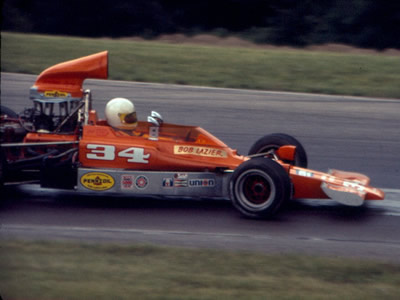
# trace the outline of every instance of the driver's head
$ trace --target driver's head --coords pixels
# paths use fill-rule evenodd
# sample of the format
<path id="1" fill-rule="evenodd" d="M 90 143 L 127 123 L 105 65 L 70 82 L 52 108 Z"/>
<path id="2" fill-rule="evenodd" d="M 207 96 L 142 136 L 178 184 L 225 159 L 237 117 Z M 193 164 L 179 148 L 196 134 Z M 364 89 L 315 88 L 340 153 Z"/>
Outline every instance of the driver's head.
<path id="1" fill-rule="evenodd" d="M 105 110 L 105 114 L 108 124 L 113 127 L 120 129 L 127 130 L 134 130 L 137 126 L 137 120 L 136 111 L 133 103 L 129 100 L 125 98 L 114 98 L 109 101 L 106 106 Z"/>

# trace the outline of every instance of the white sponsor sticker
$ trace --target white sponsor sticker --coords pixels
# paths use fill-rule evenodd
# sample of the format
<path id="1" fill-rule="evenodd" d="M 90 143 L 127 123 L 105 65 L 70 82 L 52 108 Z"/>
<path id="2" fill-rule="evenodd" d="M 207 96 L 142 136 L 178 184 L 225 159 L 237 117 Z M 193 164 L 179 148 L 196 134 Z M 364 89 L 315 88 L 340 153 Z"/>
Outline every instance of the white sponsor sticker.
<path id="1" fill-rule="evenodd" d="M 204 147 L 185 145 L 175 145 L 174 148 L 174 154 L 179 155 L 194 155 L 206 157 L 213 157 L 226 158 L 227 156 L 227 152 L 218 148 Z"/>
<path id="2" fill-rule="evenodd" d="M 132 175 L 122 175 L 121 178 L 121 189 L 125 190 L 129 190 L 134 188 L 134 176 Z"/>

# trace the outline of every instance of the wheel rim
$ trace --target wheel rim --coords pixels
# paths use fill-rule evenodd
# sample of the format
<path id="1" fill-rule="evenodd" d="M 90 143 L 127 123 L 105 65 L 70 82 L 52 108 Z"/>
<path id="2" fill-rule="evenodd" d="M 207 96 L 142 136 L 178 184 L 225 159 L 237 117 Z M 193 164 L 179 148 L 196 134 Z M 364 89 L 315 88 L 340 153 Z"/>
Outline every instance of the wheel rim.
<path id="1" fill-rule="evenodd" d="M 235 189 L 235 193 L 237 196 L 237 200 L 247 209 L 253 211 L 259 211 L 263 210 L 268 207 L 273 203 L 275 196 L 276 192 L 275 185 L 270 176 L 266 173 L 260 170 L 248 170 L 239 176 L 236 182 Z"/>

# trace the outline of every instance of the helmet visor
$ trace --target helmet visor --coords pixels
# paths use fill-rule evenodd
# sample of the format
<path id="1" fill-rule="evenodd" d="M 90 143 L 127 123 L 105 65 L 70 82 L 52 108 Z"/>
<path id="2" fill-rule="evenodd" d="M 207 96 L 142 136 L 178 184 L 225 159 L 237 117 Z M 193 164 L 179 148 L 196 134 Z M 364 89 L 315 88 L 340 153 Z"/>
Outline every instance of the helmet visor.
<path id="1" fill-rule="evenodd" d="M 138 121 L 137 118 L 136 112 L 131 112 L 133 113 L 125 114 L 119 114 L 119 117 L 122 123 L 125 124 L 133 124 L 137 122 Z"/>

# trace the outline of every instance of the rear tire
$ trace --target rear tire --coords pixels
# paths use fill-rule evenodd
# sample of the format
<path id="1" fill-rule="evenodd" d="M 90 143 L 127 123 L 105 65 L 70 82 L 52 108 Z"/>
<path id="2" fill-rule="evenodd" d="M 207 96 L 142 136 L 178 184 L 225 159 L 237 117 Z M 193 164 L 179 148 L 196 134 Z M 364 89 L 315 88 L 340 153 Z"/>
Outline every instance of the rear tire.
<path id="1" fill-rule="evenodd" d="M 18 114 L 12 110 L 7 107 L 3 106 L 0 106 L 0 114 L 1 116 L 6 115 L 11 118 L 18 118 Z"/>
<path id="2" fill-rule="evenodd" d="M 263 219 L 268 218 L 276 214 L 285 202 L 290 199 L 291 193 L 291 182 L 288 174 L 283 167 L 276 162 L 269 159 L 260 157 L 252 159 L 241 164 L 235 171 L 232 176 L 230 183 L 230 196 L 234 206 L 244 217 Z"/>
<path id="3" fill-rule="evenodd" d="M 267 152 L 271 150 L 277 150 L 280 146 L 291 145 L 296 146 L 296 153 L 294 162 L 287 162 L 292 165 L 304 168 L 307 168 L 308 161 L 305 149 L 299 141 L 293 137 L 289 135 L 280 133 L 275 133 L 273 134 L 265 135 L 254 143 L 250 149 L 248 155 L 250 155 Z"/>
<path id="4" fill-rule="evenodd" d="M 18 120 L 19 115 L 12 110 L 2 105 L 0 108 L 1 109 L 0 114 L 2 118 L 0 125 L 0 143 L 18 142 L 22 141 L 26 134 L 26 130 L 22 126 Z"/>

